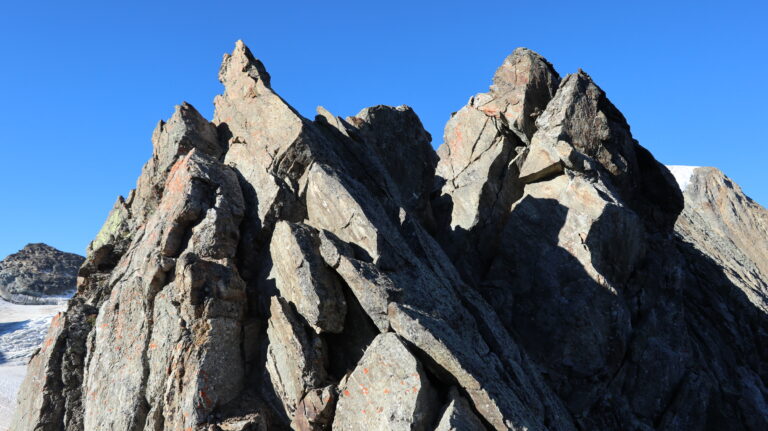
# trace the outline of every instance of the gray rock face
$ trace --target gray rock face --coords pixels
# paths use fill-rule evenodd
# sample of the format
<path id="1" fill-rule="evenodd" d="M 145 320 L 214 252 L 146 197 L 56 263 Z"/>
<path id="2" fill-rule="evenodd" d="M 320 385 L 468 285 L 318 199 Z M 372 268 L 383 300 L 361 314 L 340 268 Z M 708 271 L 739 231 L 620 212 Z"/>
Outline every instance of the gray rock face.
<path id="1" fill-rule="evenodd" d="M 205 420 L 213 409 L 224 404 L 241 388 L 244 367 L 240 343 L 245 297 L 245 286 L 232 262 L 237 243 L 237 227 L 243 215 L 243 200 L 233 172 L 208 156 L 193 150 L 175 163 L 169 174 L 162 197 L 155 212 L 151 214 L 113 273 L 111 295 L 100 306 L 93 330 L 84 384 L 88 390 L 84 402 L 84 429 L 119 429 L 158 421 L 157 408 L 164 411 L 159 423 L 171 428 L 183 429 Z M 103 414 L 104 405 L 127 406 L 111 415 Z M 146 400 L 154 397 L 159 401 L 153 405 Z"/>
<path id="2" fill-rule="evenodd" d="M 413 109 L 405 105 L 394 107 L 380 105 L 364 109 L 355 116 L 345 119 L 356 128 L 357 133 L 375 152 L 389 175 L 395 182 L 393 189 L 398 192 L 400 201 L 408 211 L 419 215 L 424 223 L 429 223 L 432 217 L 429 196 L 432 190 L 437 157 L 431 146 L 431 135 L 422 128 L 421 122 Z"/>
<path id="3" fill-rule="evenodd" d="M 305 331 L 301 322 L 292 310 L 290 305 L 280 298 L 273 297 L 267 335 L 269 339 L 269 345 L 267 354 L 266 369 L 276 393 L 281 401 L 288 416 L 294 417 L 298 404 L 311 389 L 322 387 L 327 379 L 327 375 L 325 367 L 326 355 L 322 341 L 317 335 Z"/>
<path id="4" fill-rule="evenodd" d="M 276 272 L 276 286 L 282 296 L 294 304 L 298 311 L 317 332 L 341 332 L 346 314 L 346 304 L 340 282 L 323 260 L 319 252 L 320 242 L 317 231 L 308 226 L 278 221 L 272 236 L 270 251 Z"/>
<path id="5" fill-rule="evenodd" d="M 45 244 L 38 243 L 27 245 L 20 251 L 7 257 L 0 262 L 0 298 L 12 302 L 23 304 L 41 304 L 50 301 L 46 296 L 58 296 L 71 294 L 75 291 L 78 270 L 85 258 L 75 254 L 62 252 Z"/>
<path id="6" fill-rule="evenodd" d="M 562 79 L 545 59 L 527 49 L 516 49 L 497 70 L 490 91 L 474 97 L 447 122 L 444 144 L 433 153 L 429 136 L 411 107 L 375 106 L 343 120 L 320 106 L 314 121 L 302 117 L 271 89 L 269 73 L 241 41 L 223 61 L 219 77 L 226 90 L 215 101 L 214 122 L 208 122 L 188 104 L 180 105 L 169 122 L 161 122 L 153 136 L 154 151 L 132 193 L 117 201 L 79 272 L 77 294 L 30 365 L 13 424 L 14 430 L 203 430 L 207 431 L 364 429 L 387 430 L 766 429 L 768 328 L 765 305 L 765 242 L 734 239 L 724 251 L 713 248 L 706 234 L 716 229 L 722 244 L 745 224 L 749 237 L 765 236 L 765 219 L 740 194 L 718 194 L 726 180 L 694 180 L 703 204 L 686 195 L 686 205 L 672 175 L 633 139 L 625 119 L 588 75 L 580 71 Z"/>
<path id="7" fill-rule="evenodd" d="M 420 363 L 393 333 L 385 333 L 378 336 L 368 348 L 355 369 L 346 379 L 340 388 L 341 392 L 337 407 L 333 428 L 340 431 L 365 429 L 414 430 L 424 430 L 430 428 L 436 408 L 435 403 L 436 395 Z"/>
<path id="8" fill-rule="evenodd" d="M 519 48 L 510 55 L 496 72 L 490 92 L 473 96 L 467 105 L 451 116 L 445 129 L 444 144 L 436 151 L 440 158 L 436 172 L 441 187 L 440 198 L 432 202 L 439 227 L 444 231 L 452 231 L 450 238 L 444 234 L 437 237 L 464 277 L 475 282 L 474 270 L 487 256 L 509 208 L 522 195 L 522 183 L 518 180 L 525 149 L 536 130 L 535 121 L 555 94 L 561 78 L 545 59 L 530 50 Z"/>

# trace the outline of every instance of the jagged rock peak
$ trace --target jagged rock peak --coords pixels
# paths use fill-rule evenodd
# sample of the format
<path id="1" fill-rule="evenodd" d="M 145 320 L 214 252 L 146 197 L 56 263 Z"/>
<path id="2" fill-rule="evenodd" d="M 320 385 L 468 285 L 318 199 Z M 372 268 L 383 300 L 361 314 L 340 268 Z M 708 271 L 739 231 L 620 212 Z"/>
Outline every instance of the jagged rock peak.
<path id="1" fill-rule="evenodd" d="M 515 127 L 521 131 L 530 139 L 535 131 L 534 122 L 554 94 L 557 89 L 560 79 L 552 64 L 535 52 L 526 48 L 517 48 L 504 61 L 494 74 L 493 81 L 490 91 L 495 97 L 505 99 L 506 103 L 510 104 L 509 110 L 517 115 L 513 117 Z M 527 103 L 522 103 L 524 98 L 528 98 Z"/>
<path id="2" fill-rule="evenodd" d="M 218 141 L 218 137 L 215 127 L 207 120 L 189 103 L 185 102 L 175 106 L 174 113 L 168 121 L 160 121 L 152 135 L 153 149 L 153 156 L 160 170 L 168 170 L 179 156 L 186 154 L 194 148 L 216 158 L 223 154 L 223 150 Z"/>
<path id="3" fill-rule="evenodd" d="M 670 231 L 683 206 L 682 196 L 671 173 L 634 139 L 624 116 L 611 102 L 604 91 L 582 70 L 563 79 L 557 92 L 545 110 L 536 120 L 537 133 L 532 140 L 529 153 L 519 173 L 524 181 L 530 183 L 566 170 L 589 176 L 606 176 L 607 186 L 617 188 L 615 195 L 641 216 L 644 222 L 655 229 Z"/>
<path id="4" fill-rule="evenodd" d="M 0 297 L 8 301 L 26 304 L 44 303 L 52 301 L 45 296 L 56 296 L 74 293 L 76 286 L 77 271 L 85 258 L 76 254 L 63 252 L 43 243 L 29 243 L 18 252 L 8 256 L 0 262 Z"/>
<path id="5" fill-rule="evenodd" d="M 238 40 L 232 53 L 224 55 L 221 67 L 219 73 L 219 80 L 224 85 L 228 92 L 238 92 L 241 96 L 250 97 L 257 95 L 260 87 L 270 88 L 270 76 L 262 62 L 254 57 L 249 48 L 244 44 L 242 40 Z"/>
<path id="6" fill-rule="evenodd" d="M 500 66 L 490 92 L 476 95 L 448 121 L 437 165 L 428 134 L 410 107 L 374 106 L 344 120 L 319 107 L 314 122 L 304 118 L 270 88 L 267 72 L 240 41 L 224 59 L 220 75 L 226 91 L 216 98 L 212 124 L 184 104 L 154 135 L 155 151 L 128 199 L 119 199 L 80 269 L 80 290 L 31 362 L 13 422 L 17 431 L 153 430 L 232 431 L 357 429 L 380 430 L 491 429 L 495 430 L 658 429 L 766 429 L 767 364 L 768 318 L 756 304 L 765 288 L 753 279 L 728 278 L 712 253 L 687 243 L 671 227 L 683 204 L 671 174 L 631 137 L 626 120 L 582 71 L 562 80 L 547 61 L 531 51 L 519 48 Z"/>
<path id="7" fill-rule="evenodd" d="M 461 272 L 468 278 L 485 258 L 476 259 L 481 255 L 490 252 L 489 241 L 493 242 L 512 204 L 522 196 L 524 183 L 520 179 L 520 170 L 537 129 L 536 121 L 558 91 L 560 77 L 551 64 L 534 52 L 521 47 L 508 56 L 496 72 L 490 92 L 474 95 L 468 103 L 451 117 L 445 127 L 444 142 L 437 150 L 439 160 L 436 170 L 439 197 L 432 202 L 437 227 L 444 232 L 452 231 L 456 234 L 436 236 L 451 257 L 463 255 L 464 262 L 455 262 Z M 466 246 L 476 247 L 476 253 L 465 253 Z"/>

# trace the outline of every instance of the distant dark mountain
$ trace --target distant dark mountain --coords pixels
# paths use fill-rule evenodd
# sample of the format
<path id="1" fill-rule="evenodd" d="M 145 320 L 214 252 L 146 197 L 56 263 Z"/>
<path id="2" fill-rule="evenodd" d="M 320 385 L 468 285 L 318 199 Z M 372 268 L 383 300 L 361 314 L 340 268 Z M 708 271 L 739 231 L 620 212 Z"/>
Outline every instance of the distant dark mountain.
<path id="1" fill-rule="evenodd" d="M 43 243 L 27 244 L 21 251 L 9 256 L 0 262 L 0 298 L 16 303 L 27 304 L 38 304 L 56 301 L 46 297 L 63 295 L 73 293 L 76 288 L 77 271 L 85 258 L 76 254 L 63 252 Z"/>

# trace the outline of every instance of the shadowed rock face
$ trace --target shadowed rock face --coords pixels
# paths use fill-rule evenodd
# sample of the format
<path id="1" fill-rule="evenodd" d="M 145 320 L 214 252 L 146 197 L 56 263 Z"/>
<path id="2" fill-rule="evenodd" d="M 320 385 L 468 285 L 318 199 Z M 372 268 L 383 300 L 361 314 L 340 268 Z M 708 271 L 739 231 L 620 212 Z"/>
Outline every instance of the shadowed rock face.
<path id="1" fill-rule="evenodd" d="M 624 117 L 588 75 L 580 71 L 561 79 L 548 62 L 529 49 L 516 49 L 496 72 L 490 92 L 476 95 L 447 122 L 444 144 L 435 153 L 417 116 L 410 107 L 375 106 L 343 120 L 320 107 L 314 121 L 302 117 L 272 90 L 265 66 L 241 42 L 225 57 L 219 76 L 226 89 L 217 99 L 213 123 L 185 103 L 153 133 L 154 152 L 129 198 L 119 198 L 79 272 L 78 292 L 32 361 L 13 422 L 14 430 L 205 430 L 209 431 L 362 429 L 387 430 L 766 429 L 767 325 L 764 276 L 734 278 L 728 265 L 737 261 L 683 241 L 695 235 L 680 232 L 700 227 L 696 209 L 686 209 L 691 225 L 674 225 L 684 201 L 672 175 L 633 139 Z M 757 268 L 765 241 L 748 250 Z M 737 230 L 741 220 L 729 220 L 727 225 Z"/>
<path id="2" fill-rule="evenodd" d="M 691 167 L 681 185 L 685 199 L 685 208 L 676 222 L 675 230 L 684 240 L 711 257 L 724 271 L 729 280 L 743 291 L 751 302 L 762 311 L 768 313 L 768 248 L 765 244 L 768 233 L 768 211 L 744 194 L 739 186 L 718 169 L 705 167 Z"/>
<path id="3" fill-rule="evenodd" d="M 75 289 L 78 269 L 83 262 L 84 258 L 75 254 L 62 252 L 45 244 L 39 243 L 27 245 L 20 251 L 7 257 L 0 262 L 0 298 L 13 302 L 24 304 L 45 303 L 45 296 L 58 296 L 72 293 Z"/>

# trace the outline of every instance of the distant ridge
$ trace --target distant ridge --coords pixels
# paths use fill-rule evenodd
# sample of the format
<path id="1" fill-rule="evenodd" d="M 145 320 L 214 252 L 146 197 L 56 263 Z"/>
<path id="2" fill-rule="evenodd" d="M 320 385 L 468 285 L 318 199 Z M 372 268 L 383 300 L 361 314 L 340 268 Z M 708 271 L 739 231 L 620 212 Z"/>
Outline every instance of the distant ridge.
<path id="1" fill-rule="evenodd" d="M 685 207 L 676 224 L 676 231 L 699 250 L 716 260 L 732 283 L 740 288 L 754 305 L 768 314 L 768 210 L 744 194 L 740 186 L 718 169 L 709 167 L 698 167 L 687 172 L 687 185 L 684 189 Z"/>

